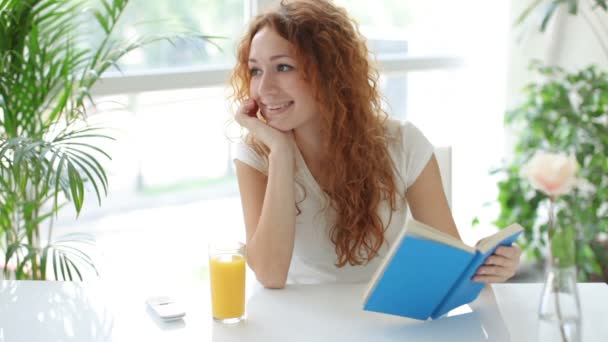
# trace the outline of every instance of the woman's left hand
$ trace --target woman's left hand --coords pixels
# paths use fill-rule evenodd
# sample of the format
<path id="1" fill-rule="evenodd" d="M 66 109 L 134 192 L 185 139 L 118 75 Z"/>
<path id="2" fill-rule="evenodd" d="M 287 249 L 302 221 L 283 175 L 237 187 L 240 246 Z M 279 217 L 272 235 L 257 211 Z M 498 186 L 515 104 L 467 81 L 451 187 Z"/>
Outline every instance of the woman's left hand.
<path id="1" fill-rule="evenodd" d="M 472 280 L 477 282 L 496 283 L 506 281 L 514 275 L 518 267 L 521 253 L 521 250 L 516 244 L 508 247 L 504 246 L 499 246 L 491 256 L 487 258 L 484 264 L 478 268 L 476 273 Z"/>

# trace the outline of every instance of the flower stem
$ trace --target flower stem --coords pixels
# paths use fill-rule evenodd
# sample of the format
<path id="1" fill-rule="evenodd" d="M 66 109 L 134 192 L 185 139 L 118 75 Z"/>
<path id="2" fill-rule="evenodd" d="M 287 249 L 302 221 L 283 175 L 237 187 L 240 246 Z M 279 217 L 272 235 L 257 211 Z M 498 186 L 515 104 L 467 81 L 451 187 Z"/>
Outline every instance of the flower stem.
<path id="1" fill-rule="evenodd" d="M 556 277 L 554 278 L 553 291 L 555 294 L 555 298 L 556 312 L 561 336 L 563 342 L 567 342 L 566 334 L 561 310 L 560 298 L 561 280 L 561 273 L 554 268 L 556 260 L 553 259 L 553 253 L 551 245 L 550 252 L 550 257 L 551 267 L 555 273 Z M 555 237 L 556 231 L 554 213 L 554 197 L 550 195 L 549 222 L 549 230 L 551 233 L 551 242 Z M 559 264 L 559 261 L 556 262 Z"/>

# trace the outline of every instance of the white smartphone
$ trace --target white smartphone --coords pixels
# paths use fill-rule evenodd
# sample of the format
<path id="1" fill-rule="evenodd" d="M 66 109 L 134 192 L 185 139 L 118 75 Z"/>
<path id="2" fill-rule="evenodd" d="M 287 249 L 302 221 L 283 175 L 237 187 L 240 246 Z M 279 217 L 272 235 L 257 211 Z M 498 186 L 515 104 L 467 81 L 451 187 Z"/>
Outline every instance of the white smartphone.
<path id="1" fill-rule="evenodd" d="M 156 316 L 165 321 L 171 321 L 180 319 L 185 316 L 185 312 L 182 306 L 172 298 L 167 296 L 157 296 L 146 299 L 147 306 L 156 314 Z"/>

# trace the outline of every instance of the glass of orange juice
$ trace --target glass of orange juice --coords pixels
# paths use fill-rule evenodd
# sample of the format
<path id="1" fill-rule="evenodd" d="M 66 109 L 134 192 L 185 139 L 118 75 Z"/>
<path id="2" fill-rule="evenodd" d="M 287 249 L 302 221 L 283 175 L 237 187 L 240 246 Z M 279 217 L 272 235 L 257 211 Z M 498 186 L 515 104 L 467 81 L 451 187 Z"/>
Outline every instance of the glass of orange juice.
<path id="1" fill-rule="evenodd" d="M 209 245 L 209 270 L 211 287 L 212 313 L 214 320 L 223 324 L 234 324 L 239 322 L 244 318 L 245 312 L 245 279 L 246 269 L 244 248 L 244 244 L 239 242 L 222 243 L 213 243 Z"/>

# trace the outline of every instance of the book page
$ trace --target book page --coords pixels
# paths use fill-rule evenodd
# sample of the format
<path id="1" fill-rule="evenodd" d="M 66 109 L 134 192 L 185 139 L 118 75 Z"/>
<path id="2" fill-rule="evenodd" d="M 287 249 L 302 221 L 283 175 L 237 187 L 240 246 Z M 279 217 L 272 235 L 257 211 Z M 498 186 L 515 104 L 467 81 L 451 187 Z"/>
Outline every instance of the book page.
<path id="1" fill-rule="evenodd" d="M 457 238 L 450 235 L 416 220 L 409 218 L 406 227 L 407 231 L 406 235 L 411 235 L 430 240 L 435 241 L 460 249 L 471 253 L 475 253 L 476 249 L 472 247 L 465 244 Z"/>
<path id="2" fill-rule="evenodd" d="M 481 252 L 485 254 L 490 250 L 508 237 L 521 231 L 524 229 L 518 224 L 514 223 L 492 235 L 491 235 L 480 240 L 477 244 L 477 249 L 481 251 Z"/>

